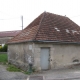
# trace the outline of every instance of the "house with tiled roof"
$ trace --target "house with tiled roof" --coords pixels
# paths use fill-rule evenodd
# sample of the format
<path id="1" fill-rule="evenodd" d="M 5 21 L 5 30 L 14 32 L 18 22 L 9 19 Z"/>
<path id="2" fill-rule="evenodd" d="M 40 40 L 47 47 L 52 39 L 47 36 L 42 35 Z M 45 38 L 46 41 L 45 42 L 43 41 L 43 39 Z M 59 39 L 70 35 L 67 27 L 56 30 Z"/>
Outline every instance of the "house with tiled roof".
<path id="1" fill-rule="evenodd" d="M 21 30 L 17 30 L 13 31 L 1 31 L 0 34 L 0 44 L 2 45 L 6 44 L 8 40 L 9 40 L 18 34 Z"/>
<path id="2" fill-rule="evenodd" d="M 68 18 L 68 17 L 55 14 L 47 12 L 44 12 L 34 20 L 23 30 L 16 36 L 9 41 L 8 44 L 8 62 L 13 64 L 22 69 L 27 70 L 29 63 L 29 59 L 27 58 L 31 57 L 31 62 L 34 68 L 36 68 L 36 70 L 40 70 L 55 69 L 71 67 L 72 65 L 72 68 L 74 64 L 76 64 L 80 63 L 80 27 L 74 22 Z"/>

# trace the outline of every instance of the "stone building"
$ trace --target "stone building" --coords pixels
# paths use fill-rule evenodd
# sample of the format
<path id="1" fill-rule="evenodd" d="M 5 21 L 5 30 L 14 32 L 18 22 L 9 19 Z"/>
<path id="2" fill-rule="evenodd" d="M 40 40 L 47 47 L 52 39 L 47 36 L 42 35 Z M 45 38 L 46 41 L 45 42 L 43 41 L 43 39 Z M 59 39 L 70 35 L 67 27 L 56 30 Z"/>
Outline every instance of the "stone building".
<path id="1" fill-rule="evenodd" d="M 47 12 L 44 12 L 39 16 L 31 23 L 19 34 L 8 42 L 8 59 L 9 63 L 11 63 L 25 70 L 27 69 L 28 63 L 28 57 L 31 56 L 33 61 L 33 67 L 37 69 L 35 70 L 40 70 L 55 69 L 64 68 L 72 66 L 80 62 L 80 27 L 75 23 L 67 17 Z"/>

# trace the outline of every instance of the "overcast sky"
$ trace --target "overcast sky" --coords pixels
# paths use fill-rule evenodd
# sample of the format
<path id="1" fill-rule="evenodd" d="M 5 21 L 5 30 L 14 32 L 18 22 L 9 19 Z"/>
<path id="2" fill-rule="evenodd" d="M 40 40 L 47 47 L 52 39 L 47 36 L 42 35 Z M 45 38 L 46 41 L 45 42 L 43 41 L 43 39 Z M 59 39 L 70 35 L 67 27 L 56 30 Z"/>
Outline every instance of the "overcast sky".
<path id="1" fill-rule="evenodd" d="M 23 29 L 21 27 L 22 23 L 21 25 L 21 15 L 23 15 L 24 21 L 23 20 L 24 24 L 24 28 L 27 27 L 28 23 L 29 25 L 30 23 L 31 22 L 38 16 L 45 11 L 48 12 L 49 12 L 65 16 L 65 15 L 71 19 L 76 23 L 79 25 L 80 25 L 80 0 L 0 0 L 0 31 L 6 31 L 15 30 L 19 30 Z"/>

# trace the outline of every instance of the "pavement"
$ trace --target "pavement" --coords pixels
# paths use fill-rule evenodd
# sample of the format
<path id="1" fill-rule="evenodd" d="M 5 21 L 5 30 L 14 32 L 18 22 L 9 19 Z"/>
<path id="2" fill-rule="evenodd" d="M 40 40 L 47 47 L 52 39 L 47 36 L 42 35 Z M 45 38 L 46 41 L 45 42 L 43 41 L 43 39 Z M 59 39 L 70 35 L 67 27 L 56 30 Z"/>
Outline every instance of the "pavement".
<path id="1" fill-rule="evenodd" d="M 37 76 L 41 78 L 42 77 L 44 78 L 42 79 L 36 79 L 38 80 L 80 80 L 80 67 L 74 67 L 76 68 L 68 69 L 59 69 L 53 70 L 43 71 L 36 73 L 35 73 L 29 76 L 33 76 L 37 77 Z M 33 80 L 33 79 L 29 79 L 32 80 Z M 35 79 L 34 79 L 34 80 L 35 80 Z"/>
<path id="2" fill-rule="evenodd" d="M 72 68 L 70 69 L 58 69 L 54 70 L 42 71 L 33 73 L 30 75 L 23 74 L 22 72 L 10 72 L 6 70 L 6 66 L 2 65 L 0 65 L 0 80 L 80 80 L 80 67 L 77 68 L 77 67 L 73 69 Z"/>
<path id="3" fill-rule="evenodd" d="M 6 70 L 6 66 L 4 65 L 0 65 L 0 80 L 26 80 L 27 79 L 27 75 L 20 72 L 10 72 Z"/>

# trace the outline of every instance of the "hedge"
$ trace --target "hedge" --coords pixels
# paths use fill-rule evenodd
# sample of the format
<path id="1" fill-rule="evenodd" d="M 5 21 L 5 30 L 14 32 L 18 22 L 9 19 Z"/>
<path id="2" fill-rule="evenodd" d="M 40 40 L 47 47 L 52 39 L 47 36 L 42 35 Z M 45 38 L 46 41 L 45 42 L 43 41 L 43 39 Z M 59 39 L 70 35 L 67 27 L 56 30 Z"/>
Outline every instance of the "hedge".
<path id="1" fill-rule="evenodd" d="M 0 48 L 0 52 L 7 52 L 8 45 L 7 47 L 6 43 L 4 46 Z"/>

